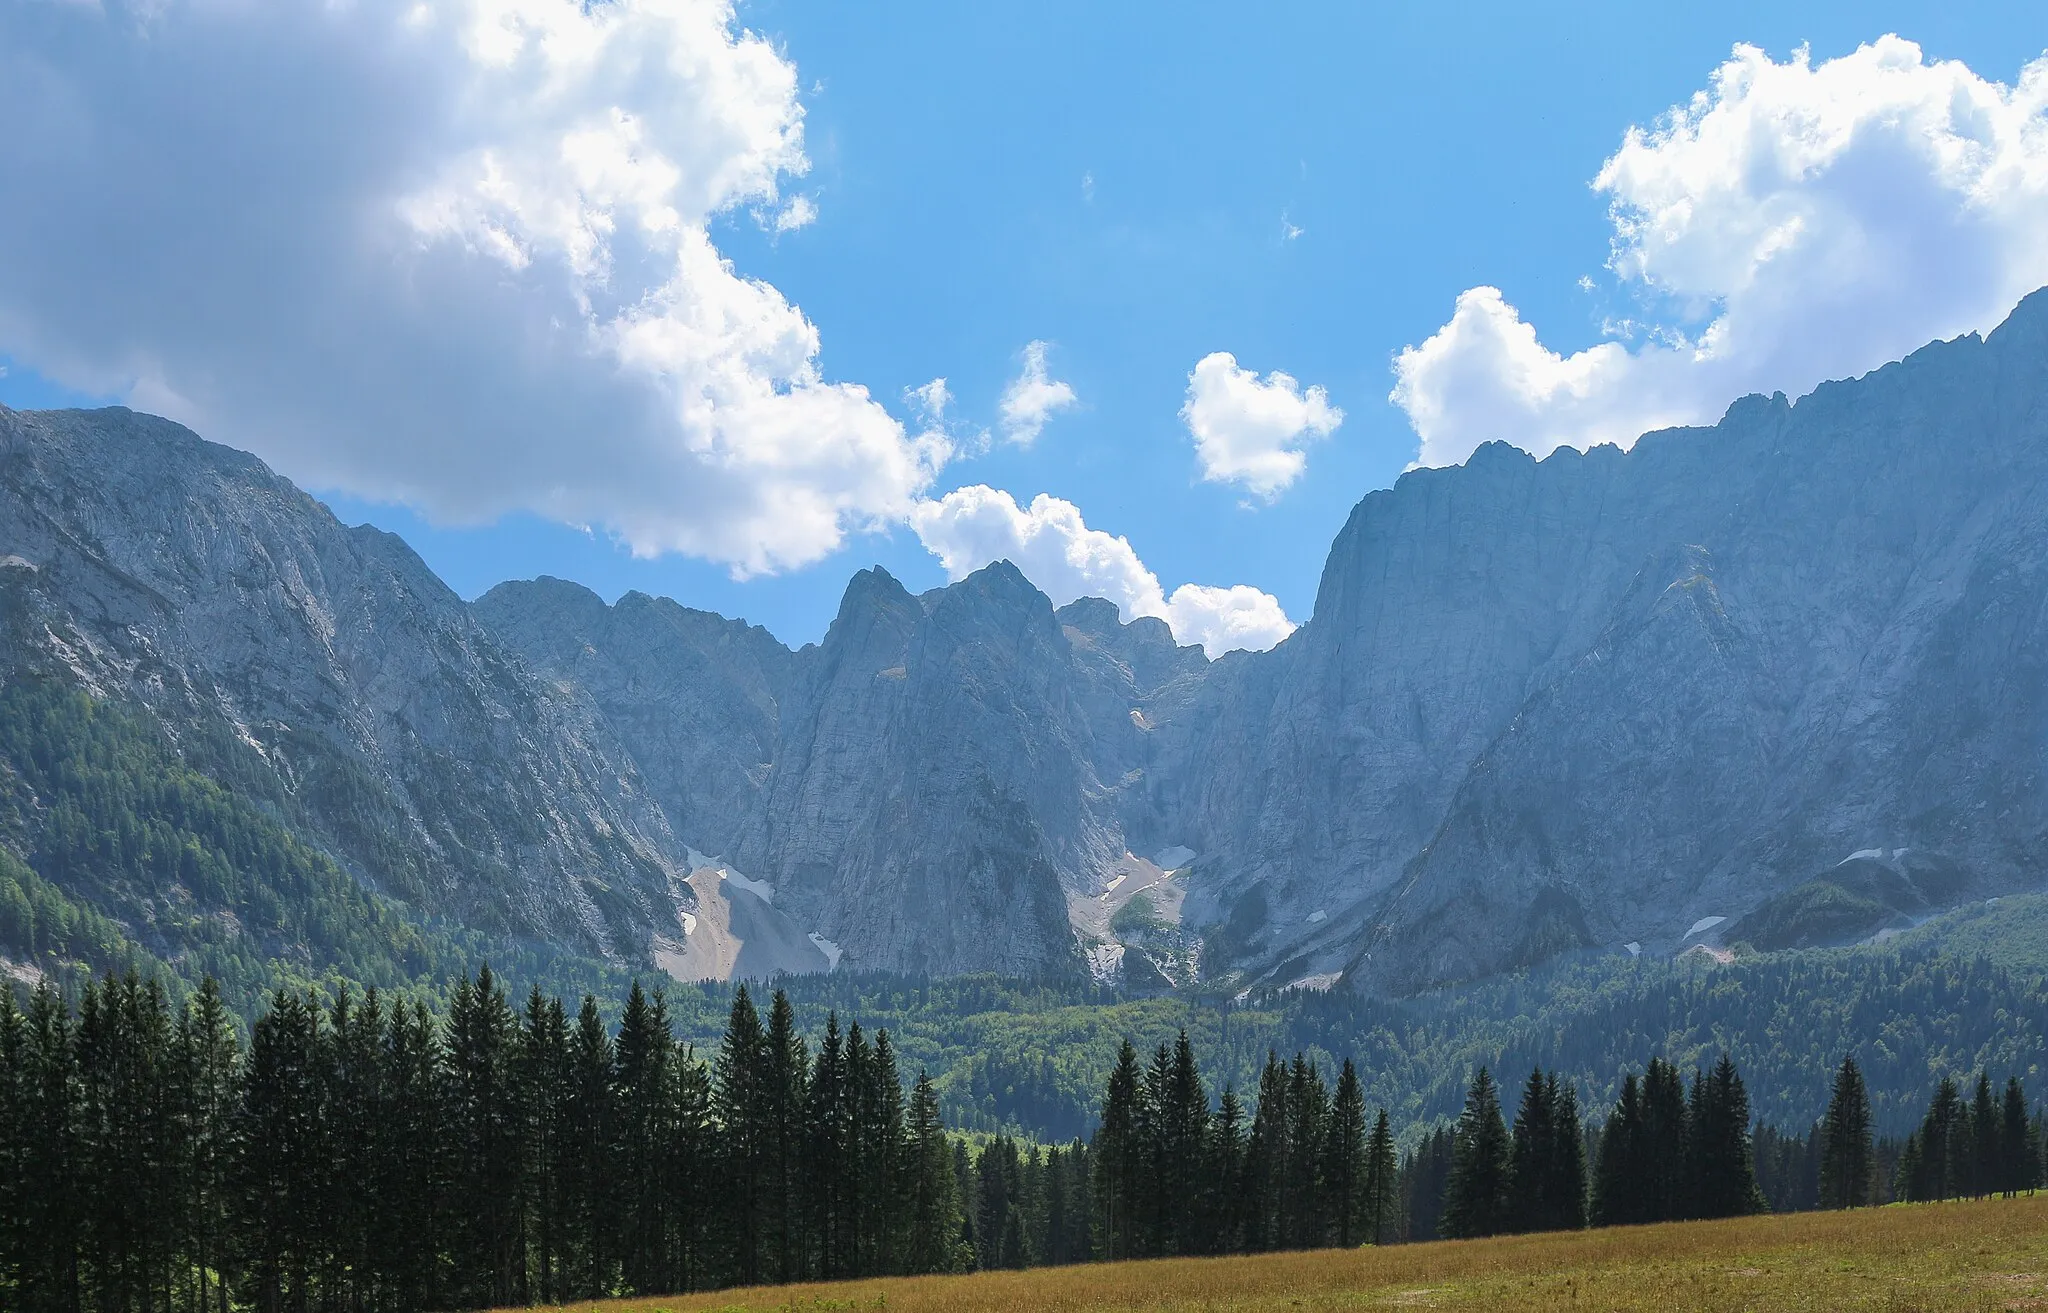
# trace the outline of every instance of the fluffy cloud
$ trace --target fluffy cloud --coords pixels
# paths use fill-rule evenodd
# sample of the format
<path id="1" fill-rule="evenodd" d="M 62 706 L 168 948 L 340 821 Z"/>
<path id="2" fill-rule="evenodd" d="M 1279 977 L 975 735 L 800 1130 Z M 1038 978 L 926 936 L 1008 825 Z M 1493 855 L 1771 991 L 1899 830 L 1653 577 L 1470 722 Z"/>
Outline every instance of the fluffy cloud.
<path id="1" fill-rule="evenodd" d="M 1179 413 L 1193 437 L 1205 481 L 1236 483 L 1268 502 L 1293 483 L 1305 466 L 1304 442 L 1329 435 L 1342 422 L 1343 412 L 1329 404 L 1325 390 L 1318 385 L 1302 390 L 1294 378 L 1277 370 L 1261 380 L 1256 373 L 1239 367 L 1232 353 L 1216 352 L 1201 358 L 1189 378 L 1186 400 Z"/>
<path id="2" fill-rule="evenodd" d="M 1077 395 L 1068 383 L 1049 378 L 1046 360 L 1049 344 L 1035 339 L 1024 348 L 1021 373 L 1006 388 L 1000 399 L 1001 432 L 1006 440 L 1026 446 L 1034 442 L 1051 415 L 1076 405 Z"/>
<path id="3" fill-rule="evenodd" d="M 861 387 L 825 379 L 815 327 L 774 287 L 738 273 L 712 243 L 719 219 L 750 211 L 771 233 L 800 229 L 816 208 L 782 189 L 806 168 L 795 68 L 764 40 L 739 28 L 726 0 L 355 0 L 345 5 L 306 0 L 107 0 L 101 5 L 0 5 L 0 167 L 0 350 L 65 385 L 121 395 L 265 456 L 302 481 L 415 504 L 444 519 L 483 520 L 515 508 L 611 529 L 642 554 L 678 549 L 752 572 L 801 565 L 834 549 L 848 530 L 903 519 L 951 451 L 941 431 L 910 435 Z"/>
<path id="4" fill-rule="evenodd" d="M 1083 596 L 1098 596 L 1116 602 L 1126 618 L 1152 616 L 1164 619 L 1182 641 L 1200 642 L 1212 657 L 1234 649 L 1267 650 L 1294 629 L 1275 597 L 1248 586 L 1218 587 L 1183 584 L 1168 595 L 1125 538 L 1088 527 L 1074 504 L 1042 493 L 1023 508 L 1008 493 L 977 484 L 919 504 L 911 513 L 911 524 L 955 581 L 996 559 L 1009 559 L 1059 606 Z"/>
<path id="5" fill-rule="evenodd" d="M 1987 81 L 1957 61 L 1928 62 L 1911 42 L 1889 37 L 1815 66 L 1803 51 L 1783 64 L 1743 45 L 1713 74 L 1711 85 L 1652 129 L 1632 128 L 1593 184 L 1610 198 L 1611 271 L 1644 305 L 1646 325 L 1615 325 L 1614 339 L 1570 355 L 1551 350 L 1494 287 L 1476 287 L 1459 296 L 1452 319 L 1426 341 L 1399 354 L 1393 395 L 1419 434 L 1421 465 L 1457 463 L 1482 442 L 1498 437 L 1542 455 L 1560 445 L 1627 444 L 1647 429 L 1713 420 L 1734 397 L 1749 391 L 1803 392 L 1822 380 L 1862 373 L 1934 339 L 1992 327 L 2024 294 L 2048 282 L 2048 57 L 2028 65 L 2014 87 Z"/>

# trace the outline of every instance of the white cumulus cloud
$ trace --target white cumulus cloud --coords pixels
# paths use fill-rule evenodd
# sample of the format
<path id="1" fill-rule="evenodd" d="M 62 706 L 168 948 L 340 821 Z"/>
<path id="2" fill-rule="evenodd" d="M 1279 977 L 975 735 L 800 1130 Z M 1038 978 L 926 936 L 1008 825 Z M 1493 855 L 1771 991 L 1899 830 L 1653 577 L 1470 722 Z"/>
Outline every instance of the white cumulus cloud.
<path id="1" fill-rule="evenodd" d="M 1647 429 L 1713 420 L 1736 396 L 1753 391 L 1804 392 L 1822 380 L 1862 373 L 1932 340 L 1993 327 L 2023 295 L 2048 282 L 2048 57 L 2030 63 L 2013 86 L 1984 79 L 1957 61 L 1928 61 L 1910 41 L 1891 35 L 1817 66 L 1803 51 L 1780 64 L 1753 47 L 1739 45 L 1703 90 L 1652 128 L 1632 128 L 1593 184 L 1610 199 L 1611 271 L 1644 308 L 1614 339 L 1571 354 L 1550 349 L 1495 287 L 1475 287 L 1459 296 L 1452 319 L 1428 339 L 1399 353 L 1392 400 L 1406 411 L 1420 439 L 1419 464 L 1456 464 L 1484 441 L 1501 438 L 1541 455 L 1561 445 L 1627 444 Z"/>
<path id="2" fill-rule="evenodd" d="M 824 376 L 816 327 L 772 285 L 740 274 L 713 244 L 713 225 L 744 211 L 785 232 L 815 217 L 814 201 L 783 189 L 806 169 L 796 69 L 770 43 L 739 27 L 727 0 L 274 0 L 107 0 L 95 5 L 0 4 L 0 351 L 74 389 L 122 395 L 266 457 L 302 482 L 411 503 L 442 519 L 477 522 L 517 508 L 614 531 L 641 554 L 679 549 L 750 573 L 802 565 L 832 551 L 848 531 L 904 518 L 951 452 L 943 433 L 908 434 L 863 388 Z"/>
<path id="3" fill-rule="evenodd" d="M 954 581 L 999 558 L 1011 561 L 1058 606 L 1089 595 L 1116 602 L 1126 619 L 1149 615 L 1165 620 L 1182 642 L 1199 642 L 1212 657 L 1231 650 L 1265 650 L 1277 644 L 1295 629 L 1275 597 L 1247 585 L 1220 587 L 1184 584 L 1168 595 L 1125 538 L 1088 527 L 1075 504 L 1042 493 L 1023 508 L 1007 492 L 976 484 L 918 504 L 911 513 L 911 524 Z"/>
<path id="4" fill-rule="evenodd" d="M 1255 372 L 1240 367 L 1232 353 L 1216 352 L 1203 357 L 1189 376 L 1186 400 L 1179 413 L 1193 437 L 1204 480 L 1237 484 L 1269 502 L 1297 479 L 1306 465 L 1304 442 L 1328 436 L 1342 422 L 1343 412 L 1330 404 L 1324 388 L 1315 385 L 1303 390 L 1293 377 L 1275 370 L 1262 380 Z"/>
<path id="5" fill-rule="evenodd" d="M 999 401 L 1002 434 L 1007 441 L 1026 446 L 1034 442 L 1051 416 L 1076 404 L 1078 396 L 1068 383 L 1050 378 L 1047 367 L 1048 342 L 1035 339 L 1023 349 L 1021 373 L 1007 385 Z"/>

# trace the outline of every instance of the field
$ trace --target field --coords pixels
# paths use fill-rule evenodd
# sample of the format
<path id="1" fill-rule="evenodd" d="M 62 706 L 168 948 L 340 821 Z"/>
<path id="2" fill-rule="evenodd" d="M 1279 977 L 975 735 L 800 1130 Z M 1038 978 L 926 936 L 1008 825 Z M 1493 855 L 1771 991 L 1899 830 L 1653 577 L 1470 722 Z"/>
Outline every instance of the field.
<path id="1" fill-rule="evenodd" d="M 574 1306 L 597 1313 L 818 1313 L 828 1310 L 886 1310 L 890 1313 L 994 1313 L 1011 1310 L 1182 1310 L 1239 1311 L 1422 1308 L 1505 1310 L 1639 1310 L 1669 1313 L 1702 1310 L 2048 1310 L 2048 1194 L 2017 1199 L 1912 1206 L 1395 1247 L 1216 1259 L 1158 1261 L 949 1277 L 894 1279 L 755 1289 Z"/>

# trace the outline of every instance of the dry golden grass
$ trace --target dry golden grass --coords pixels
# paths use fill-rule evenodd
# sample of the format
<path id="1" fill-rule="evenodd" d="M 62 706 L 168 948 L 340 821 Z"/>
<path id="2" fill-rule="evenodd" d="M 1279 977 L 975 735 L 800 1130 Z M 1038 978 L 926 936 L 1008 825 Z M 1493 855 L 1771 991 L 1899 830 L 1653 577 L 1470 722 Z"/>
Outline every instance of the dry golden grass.
<path id="1" fill-rule="evenodd" d="M 1390 1247 L 1214 1259 L 1153 1261 L 952 1277 L 903 1278 L 763 1288 L 571 1306 L 592 1313 L 818 1313 L 828 1310 L 886 1310 L 890 1313 L 992 1313 L 999 1311 L 1207 1310 L 1216 1313 L 1413 1307 L 1500 1310 L 1620 1310 L 1683 1313 L 1692 1310 L 1883 1310 L 2048 1310 L 2048 1194 L 2036 1197 Z"/>

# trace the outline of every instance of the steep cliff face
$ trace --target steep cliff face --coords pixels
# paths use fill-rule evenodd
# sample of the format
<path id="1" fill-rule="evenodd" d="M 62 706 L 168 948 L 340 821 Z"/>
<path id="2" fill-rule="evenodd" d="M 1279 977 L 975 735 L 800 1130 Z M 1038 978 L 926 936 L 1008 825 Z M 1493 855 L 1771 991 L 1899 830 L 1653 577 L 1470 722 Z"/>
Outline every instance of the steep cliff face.
<path id="1" fill-rule="evenodd" d="M 780 707 L 797 677 L 799 659 L 764 629 L 631 591 L 610 606 L 581 585 L 547 577 L 498 585 L 472 605 L 479 621 L 566 696 L 584 696 L 595 704 L 640 771 L 649 793 L 662 807 L 672 832 L 709 854 L 732 851 L 749 817 L 758 814 L 778 744 Z"/>
<path id="2" fill-rule="evenodd" d="M 677 845 L 629 757 L 582 701 L 556 696 L 498 644 L 400 539 L 368 528 L 346 529 L 323 507 L 249 456 L 204 442 L 175 424 L 125 411 L 0 413 L 0 557 L 5 559 L 0 655 L 7 672 L 39 672 L 79 681 L 98 694 L 143 703 L 196 752 L 207 742 L 238 744 L 208 768 L 268 775 L 259 791 L 290 799 L 342 860 L 373 886 L 480 929 L 553 942 L 624 961 L 643 958 L 650 932 L 675 918 L 666 887 L 676 870 Z"/>
<path id="3" fill-rule="evenodd" d="M 1333 550 L 1313 623 L 1279 692 L 1257 775 L 1296 783 L 1292 797 L 1270 785 L 1261 814 L 1239 818 L 1227 867 L 1206 871 L 1205 909 L 1222 926 L 1252 892 L 1267 924 L 1234 940 L 1241 962 L 1291 979 L 1343 970 L 1359 988 L 1401 990 L 1489 973 L 1580 947 L 1677 949 L 1862 848 L 1925 849 L 1962 865 L 1973 893 L 2038 885 L 2043 877 L 2043 588 L 2048 558 L 2042 495 L 2048 471 L 2048 298 L 2035 297 L 1992 337 L 1936 345 L 1860 381 L 1828 385 L 1796 404 L 1750 397 L 1713 429 L 1651 434 L 1629 452 L 1560 453 L 1540 463 L 1507 448 L 1484 448 L 1466 468 L 1413 475 L 1363 503 Z"/>
<path id="4" fill-rule="evenodd" d="M 1633 447 L 1533 458 L 1496 443 L 1457 469 L 1416 471 L 1362 501 L 1332 548 L 1311 621 L 1274 651 L 1208 660 L 1153 619 L 1126 624 L 1099 599 L 1055 609 L 1007 563 L 917 597 L 880 569 L 855 576 L 824 642 L 792 652 L 758 628 L 632 593 L 613 605 L 557 579 L 506 584 L 466 608 L 394 537 L 346 527 L 255 461 L 128 411 L 0 416 L 0 670 L 49 669 L 150 708 L 193 745 L 239 743 L 220 769 L 260 769 L 367 882 L 465 922 L 691 972 L 864 966 L 920 972 L 1124 970 L 1128 978 L 1333 983 L 1397 993 L 1582 951 L 1668 952 L 1749 933 L 1792 945 L 1893 924 L 1959 899 L 2042 883 L 2048 814 L 2048 293 L 1985 340 L 1965 338 L 1799 400 L 1745 398 L 1714 428 L 1653 433 Z"/>

